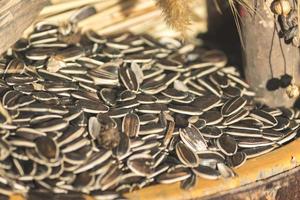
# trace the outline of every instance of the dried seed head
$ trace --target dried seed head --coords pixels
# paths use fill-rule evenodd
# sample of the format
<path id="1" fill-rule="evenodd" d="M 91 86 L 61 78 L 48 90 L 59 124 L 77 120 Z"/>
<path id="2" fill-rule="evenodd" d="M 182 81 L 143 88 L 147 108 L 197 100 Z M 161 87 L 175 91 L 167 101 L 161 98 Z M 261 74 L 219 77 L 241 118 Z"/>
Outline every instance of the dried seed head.
<path id="1" fill-rule="evenodd" d="M 286 90 L 286 94 L 287 94 L 289 98 L 295 98 L 299 96 L 300 94 L 299 88 L 298 86 L 294 84 L 290 84 L 287 88 Z"/>
<path id="2" fill-rule="evenodd" d="M 64 62 L 62 57 L 60 56 L 51 56 L 48 61 L 47 66 L 47 70 L 50 72 L 55 72 L 59 71 L 59 69 L 66 66 L 66 63 Z"/>
<path id="3" fill-rule="evenodd" d="M 71 23 L 67 22 L 62 22 L 60 25 L 58 30 L 61 35 L 65 36 L 71 34 L 75 28 Z"/>
<path id="4" fill-rule="evenodd" d="M 120 140 L 120 136 L 118 128 L 111 127 L 113 128 L 109 128 L 100 132 L 98 140 L 101 146 L 106 149 L 112 149 L 119 145 Z"/>
<path id="5" fill-rule="evenodd" d="M 79 42 L 81 38 L 81 33 L 80 31 L 82 30 L 78 29 L 80 30 L 76 30 L 76 32 L 66 35 L 62 35 L 64 34 L 59 35 L 59 39 L 68 44 L 75 44 Z"/>
<path id="6" fill-rule="evenodd" d="M 189 4 L 193 1 L 177 0 L 157 0 L 157 4 L 163 11 L 163 13 L 165 17 L 166 22 L 173 28 L 177 30 L 182 33 L 183 36 L 186 36 L 186 31 L 191 22 L 191 9 Z"/>
<path id="7" fill-rule="evenodd" d="M 289 1 L 290 0 L 276 0 L 272 2 L 271 6 L 271 10 L 274 14 L 278 15 L 282 15 L 287 16 L 290 12 L 292 8 L 291 9 L 291 5 Z"/>

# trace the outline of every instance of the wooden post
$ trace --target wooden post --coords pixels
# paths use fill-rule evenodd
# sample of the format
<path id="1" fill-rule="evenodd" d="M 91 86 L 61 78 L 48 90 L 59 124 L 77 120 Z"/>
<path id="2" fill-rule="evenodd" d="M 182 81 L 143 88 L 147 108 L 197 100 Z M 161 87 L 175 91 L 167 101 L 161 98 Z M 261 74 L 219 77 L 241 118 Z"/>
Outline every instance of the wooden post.
<path id="1" fill-rule="evenodd" d="M 35 19 L 38 15 L 41 10 L 50 1 L 46 0 L 24 0 L 20 1 L 12 0 L 7 0 L 3 1 L 0 1 L 0 36 L 1 40 L 0 47 L 0 54 L 5 51 L 21 37 L 25 29 L 30 26 Z"/>
<path id="2" fill-rule="evenodd" d="M 280 77 L 286 73 L 294 76 L 297 85 L 300 81 L 299 60 L 299 50 L 291 44 L 286 44 L 278 35 L 279 25 L 277 29 L 274 23 L 275 15 L 271 12 L 270 7 L 272 0 L 252 0 L 252 4 L 258 14 L 250 14 L 242 8 L 240 13 L 241 19 L 243 40 L 245 45 L 243 56 L 244 60 L 244 67 L 246 79 L 252 87 L 257 92 L 257 99 L 265 103 L 270 106 L 292 106 L 296 99 L 289 99 L 286 94 L 286 89 L 282 88 L 272 91 L 266 87 L 273 87 L 277 84 Z"/>

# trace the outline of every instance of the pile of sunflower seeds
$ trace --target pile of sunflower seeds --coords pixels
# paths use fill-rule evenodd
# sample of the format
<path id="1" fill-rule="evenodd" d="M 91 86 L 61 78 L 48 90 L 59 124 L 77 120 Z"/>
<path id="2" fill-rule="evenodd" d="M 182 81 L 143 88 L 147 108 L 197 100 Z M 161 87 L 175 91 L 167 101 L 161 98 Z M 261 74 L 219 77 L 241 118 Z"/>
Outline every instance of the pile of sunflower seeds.
<path id="1" fill-rule="evenodd" d="M 179 40 L 167 37 L 156 40 L 148 35 L 137 35 L 125 33 L 103 37 L 90 30 L 83 34 L 76 32 L 71 24 L 58 25 L 42 22 L 37 24 L 28 38 L 19 40 L 0 60 L 0 91 L 1 97 L 0 114 L 0 194 L 9 195 L 15 192 L 25 194 L 35 191 L 45 191 L 49 194 L 72 195 L 79 193 L 89 194 L 98 199 L 122 199 L 121 194 L 155 184 L 167 184 L 180 181 L 182 189 L 190 189 L 195 185 L 197 176 L 207 179 L 229 178 L 235 176 L 233 169 L 243 165 L 246 160 L 269 152 L 294 139 L 297 134 L 300 112 L 294 109 L 280 108 L 273 108 L 254 102 L 254 93 L 240 77 L 235 67 L 227 66 L 227 59 L 223 52 L 193 44 L 184 44 Z"/>

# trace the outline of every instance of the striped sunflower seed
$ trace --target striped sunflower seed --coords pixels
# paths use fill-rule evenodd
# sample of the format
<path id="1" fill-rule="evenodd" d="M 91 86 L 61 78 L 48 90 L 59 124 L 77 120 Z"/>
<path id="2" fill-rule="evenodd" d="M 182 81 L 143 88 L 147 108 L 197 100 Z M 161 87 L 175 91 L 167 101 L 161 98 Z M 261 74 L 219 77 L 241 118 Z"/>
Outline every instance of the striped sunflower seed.
<path id="1" fill-rule="evenodd" d="M 196 167 L 199 163 L 199 159 L 197 155 L 183 143 L 181 142 L 180 142 L 176 144 L 176 152 L 177 156 L 181 162 L 185 165 L 189 167 Z"/>
<path id="2" fill-rule="evenodd" d="M 201 133 L 195 126 L 191 125 L 190 126 L 180 130 L 180 137 L 183 142 L 191 149 L 196 152 L 200 152 L 207 149 L 207 144 Z"/>
<path id="3" fill-rule="evenodd" d="M 219 149 L 226 155 L 233 155 L 237 152 L 238 146 L 235 140 L 235 139 L 228 135 L 223 134 L 223 135 L 218 138 L 216 143 Z"/>
<path id="4" fill-rule="evenodd" d="M 122 129 L 125 134 L 130 137 L 137 137 L 139 133 L 140 129 L 140 120 L 138 115 L 133 113 L 129 113 L 123 118 Z"/>

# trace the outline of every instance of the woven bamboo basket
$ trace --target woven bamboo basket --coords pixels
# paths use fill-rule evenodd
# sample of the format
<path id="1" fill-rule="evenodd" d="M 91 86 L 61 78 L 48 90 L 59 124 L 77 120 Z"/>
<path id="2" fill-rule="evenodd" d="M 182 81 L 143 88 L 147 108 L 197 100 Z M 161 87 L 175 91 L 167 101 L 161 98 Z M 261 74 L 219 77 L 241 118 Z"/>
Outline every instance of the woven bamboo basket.
<path id="1" fill-rule="evenodd" d="M 300 164 L 300 152 L 298 151 L 300 144 L 300 140 L 298 139 L 272 152 L 254 159 L 249 160 L 246 164 L 236 170 L 237 175 L 236 178 L 215 180 L 215 181 L 198 178 L 196 186 L 192 189 L 187 191 L 180 189 L 179 183 L 167 185 L 156 185 L 125 194 L 125 197 L 132 200 L 168 200 L 201 199 L 267 199 L 285 199 L 280 198 L 283 192 L 289 191 L 290 183 L 296 183 L 300 180 L 293 176 L 299 174 Z M 157 37 L 166 35 L 169 36 L 179 36 L 179 33 L 171 29 L 165 24 L 161 11 L 155 6 L 155 1 L 140 0 L 52 0 L 50 5 L 44 8 L 38 17 L 36 21 L 44 20 L 54 22 L 61 22 L 65 20 L 74 12 L 87 5 L 94 5 L 97 11 L 96 14 L 80 22 L 79 25 L 82 31 L 92 29 L 101 34 L 106 35 L 116 33 L 127 30 L 137 33 L 147 33 Z M 206 1 L 198 1 L 194 9 L 194 13 L 195 23 L 192 24 L 190 32 L 192 36 L 207 31 L 207 20 Z M 10 200 L 23 200 L 26 198 L 19 194 L 10 196 Z M 83 198 L 87 200 L 93 200 L 93 197 L 84 194 Z M 28 34 L 32 28 L 32 26 L 25 31 L 24 36 Z"/>
<path id="2" fill-rule="evenodd" d="M 50 5 L 43 9 L 36 21 L 41 21 L 41 20 L 53 22 L 62 22 L 70 17 L 71 14 L 77 11 L 82 7 L 90 5 L 95 7 L 98 13 L 80 22 L 78 26 L 83 31 L 91 29 L 100 34 L 104 35 L 121 32 L 127 30 L 136 33 L 146 32 L 149 34 L 156 36 L 178 36 L 179 33 L 169 28 L 164 22 L 161 10 L 156 6 L 155 1 L 135 0 L 87 0 L 83 1 L 79 0 L 52 0 Z M 200 1 L 195 3 L 195 6 L 193 16 L 195 23 L 190 28 L 191 36 L 197 34 L 197 33 L 206 31 L 206 12 L 205 1 Z M 29 28 L 25 33 L 25 36 L 31 29 Z"/>

